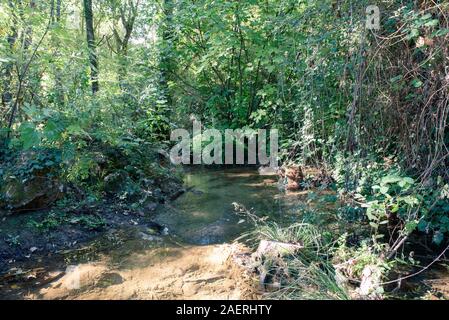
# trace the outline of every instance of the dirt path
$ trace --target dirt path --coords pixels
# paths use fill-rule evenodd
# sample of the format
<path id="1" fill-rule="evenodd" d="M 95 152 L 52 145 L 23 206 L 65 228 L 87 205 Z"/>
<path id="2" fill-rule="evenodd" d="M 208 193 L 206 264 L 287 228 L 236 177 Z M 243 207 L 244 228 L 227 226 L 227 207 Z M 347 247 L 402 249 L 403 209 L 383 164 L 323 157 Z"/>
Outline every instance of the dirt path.
<path id="1" fill-rule="evenodd" d="M 113 262 L 110 257 L 105 257 L 94 263 L 81 264 L 68 269 L 64 276 L 35 292 L 28 294 L 24 299 L 105 299 L 110 300 L 133 299 L 255 299 L 259 297 L 247 275 L 232 261 L 232 256 L 236 249 L 234 245 L 210 245 L 208 246 L 197 246 L 184 248 L 154 249 L 139 253 L 133 254 L 119 262 Z"/>

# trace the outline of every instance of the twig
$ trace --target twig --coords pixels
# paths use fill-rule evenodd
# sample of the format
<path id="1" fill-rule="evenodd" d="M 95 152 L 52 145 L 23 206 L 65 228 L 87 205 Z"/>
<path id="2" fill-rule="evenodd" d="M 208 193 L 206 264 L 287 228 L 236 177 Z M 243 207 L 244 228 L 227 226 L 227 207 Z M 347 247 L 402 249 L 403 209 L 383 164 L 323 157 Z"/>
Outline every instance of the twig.
<path id="1" fill-rule="evenodd" d="M 44 33 L 34 49 L 32 54 L 29 60 L 23 69 L 23 71 L 19 73 L 19 81 L 17 93 L 15 101 L 11 111 L 10 119 L 9 120 L 8 127 L 7 138 L 5 142 L 10 139 L 11 128 L 14 121 L 16 111 L 17 111 L 18 104 L 20 97 L 22 91 L 24 78 L 35 56 L 38 49 L 42 43 L 51 26 L 51 18 L 48 23 Z"/>
<path id="2" fill-rule="evenodd" d="M 394 280 L 382 283 L 379 285 L 385 285 L 395 283 L 415 276 L 418 275 L 426 270 L 435 263 L 440 260 L 440 259 L 445 253 L 449 248 L 449 244 L 441 253 L 440 255 L 435 258 L 432 262 L 419 271 L 415 273 L 399 278 Z"/>

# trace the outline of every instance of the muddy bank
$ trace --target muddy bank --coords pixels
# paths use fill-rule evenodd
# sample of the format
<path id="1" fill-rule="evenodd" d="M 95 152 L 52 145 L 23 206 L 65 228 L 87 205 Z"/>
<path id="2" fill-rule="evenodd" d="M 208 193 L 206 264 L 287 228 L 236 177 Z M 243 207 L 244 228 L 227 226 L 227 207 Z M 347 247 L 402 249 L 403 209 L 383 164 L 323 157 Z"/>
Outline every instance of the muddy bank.
<path id="1" fill-rule="evenodd" d="M 175 238 L 168 235 L 151 235 L 140 227 L 133 226 L 128 228 L 109 232 L 105 235 L 85 246 L 59 253 L 62 259 L 48 258 L 38 263 L 29 263 L 29 268 L 17 269 L 3 276 L 0 293 L 0 299 L 102 299 L 106 300 L 127 299 L 257 299 L 261 297 L 250 274 L 246 270 L 234 263 L 234 255 L 245 249 L 241 245 L 233 244 L 198 246 L 188 246 L 178 243 Z"/>
<path id="2" fill-rule="evenodd" d="M 110 257 L 103 257 L 94 262 L 75 266 L 60 278 L 43 288 L 24 295 L 23 299 L 102 299 L 106 300 L 153 299 L 255 299 L 259 296 L 252 288 L 250 279 L 245 277 L 241 271 L 230 259 L 234 247 L 230 245 L 210 245 L 212 246 L 161 248 L 145 250 L 139 253 L 133 253 L 119 261 L 115 260 Z"/>
<path id="3" fill-rule="evenodd" d="M 168 202 L 175 199 L 186 191 L 180 184 L 169 192 L 163 193 L 155 201 L 143 206 L 137 206 L 132 203 L 109 197 L 102 201 L 97 201 L 78 203 L 72 199 L 68 198 L 50 209 L 11 215 L 5 215 L 0 218 L 0 275 L 5 273 L 12 269 L 20 269 L 58 255 L 62 251 L 77 249 L 109 232 L 134 227 L 146 230 L 153 234 L 168 233 L 163 226 L 154 222 L 153 217 L 157 209 L 164 206 Z"/>
<path id="4" fill-rule="evenodd" d="M 149 215 L 141 215 L 126 208 L 117 205 L 111 206 L 105 205 L 87 210 L 79 210 L 75 213 L 65 213 L 57 211 L 50 213 L 48 211 L 36 212 L 31 215 L 4 217 L 0 227 L 0 273 L 4 273 L 13 268 L 18 268 L 58 255 L 61 251 L 76 249 L 112 230 L 122 229 L 132 226 L 155 230 L 153 232 L 162 232 L 161 226 L 153 222 Z"/>

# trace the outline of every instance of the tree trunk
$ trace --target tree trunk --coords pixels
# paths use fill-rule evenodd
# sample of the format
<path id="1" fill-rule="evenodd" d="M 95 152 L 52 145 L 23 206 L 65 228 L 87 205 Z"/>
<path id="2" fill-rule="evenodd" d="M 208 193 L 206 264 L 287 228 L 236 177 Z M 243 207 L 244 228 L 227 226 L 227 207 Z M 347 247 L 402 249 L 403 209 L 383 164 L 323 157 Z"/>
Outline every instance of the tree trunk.
<path id="1" fill-rule="evenodd" d="M 65 98 L 63 85 L 62 72 L 61 68 L 58 65 L 55 69 L 55 104 L 62 107 L 65 103 Z M 51 20 L 53 24 L 59 25 L 61 20 L 61 10 L 62 0 L 52 0 L 51 9 Z M 59 40 L 56 40 L 57 47 L 59 47 Z M 60 56 L 59 52 L 57 52 L 57 56 Z"/>
<path id="2" fill-rule="evenodd" d="M 161 87 L 167 101 L 167 105 L 170 106 L 172 103 L 172 101 L 168 86 L 168 82 L 172 66 L 172 60 L 169 55 L 172 49 L 173 31 L 172 21 L 173 9 L 173 4 L 172 0 L 165 0 L 163 9 L 164 13 L 164 19 L 162 35 L 162 49 L 160 55 L 160 69 L 161 77 L 160 81 Z"/>
<path id="3" fill-rule="evenodd" d="M 92 0 L 83 0 L 84 8 L 84 12 L 86 27 L 87 42 L 88 46 L 89 56 L 89 60 L 91 72 L 91 77 L 92 93 L 95 94 L 99 91 L 98 74 L 98 60 L 96 52 L 96 47 L 94 31 L 93 23 L 93 19 Z"/>
<path id="4" fill-rule="evenodd" d="M 57 0 L 56 5 L 56 20 L 59 24 L 60 21 L 61 13 L 61 1 L 63 0 Z"/>
<path id="5" fill-rule="evenodd" d="M 115 39 L 116 45 L 116 54 L 118 55 L 120 63 L 118 70 L 119 83 L 122 93 L 126 93 L 127 89 L 126 87 L 127 85 L 125 79 L 126 79 L 128 64 L 128 48 L 131 37 L 134 27 L 135 21 L 137 17 L 138 13 L 138 8 L 140 0 L 135 1 L 131 0 L 122 4 L 121 3 L 119 9 L 118 7 L 120 17 L 119 19 L 125 31 L 123 38 L 120 36 L 119 29 L 115 27 L 113 29 L 113 34 Z"/>
<path id="6" fill-rule="evenodd" d="M 8 111 L 11 106 L 12 98 L 13 98 L 11 90 L 12 75 L 13 67 L 13 63 L 9 61 L 6 64 L 2 73 L 2 79 L 3 85 L 1 99 L 3 108 L 5 109 L 4 111 L 5 117 Z M 17 40 L 18 34 L 16 23 L 17 23 L 17 18 L 14 11 L 12 2 L 9 0 L 9 4 L 13 12 L 13 24 L 11 29 L 11 33 L 6 37 L 7 42 L 12 55 L 13 48 Z"/>

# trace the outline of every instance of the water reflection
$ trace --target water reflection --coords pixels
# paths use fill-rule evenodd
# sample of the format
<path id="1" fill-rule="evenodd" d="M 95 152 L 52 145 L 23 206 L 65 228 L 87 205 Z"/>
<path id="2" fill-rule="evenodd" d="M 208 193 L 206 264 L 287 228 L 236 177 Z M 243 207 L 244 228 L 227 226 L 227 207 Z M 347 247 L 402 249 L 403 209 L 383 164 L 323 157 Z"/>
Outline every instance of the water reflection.
<path id="1" fill-rule="evenodd" d="M 275 198 L 280 192 L 277 187 L 277 177 L 260 176 L 256 170 L 250 170 L 246 169 L 226 169 L 218 171 L 208 170 L 197 170 L 187 173 L 185 179 L 185 185 L 188 191 L 174 202 L 171 207 L 160 211 L 155 220 L 166 225 L 186 243 L 195 244 L 207 244 L 227 242 L 237 237 L 243 232 L 247 231 L 250 226 L 249 221 L 242 222 L 242 218 L 235 214 L 233 203 L 237 202 L 254 211 L 259 216 L 269 216 L 278 219 L 280 215 L 282 204 L 282 200 Z"/>

